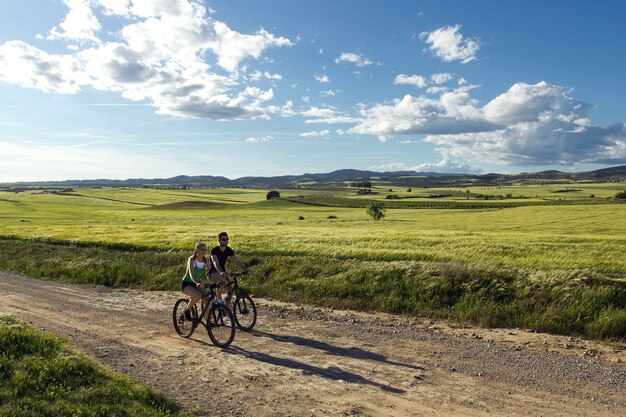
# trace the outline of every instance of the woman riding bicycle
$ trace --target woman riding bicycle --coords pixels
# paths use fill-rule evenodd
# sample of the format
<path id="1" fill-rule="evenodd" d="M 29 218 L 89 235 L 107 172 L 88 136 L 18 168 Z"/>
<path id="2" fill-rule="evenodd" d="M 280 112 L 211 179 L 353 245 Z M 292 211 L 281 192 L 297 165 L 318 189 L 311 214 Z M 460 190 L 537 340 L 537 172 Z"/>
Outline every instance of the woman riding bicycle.
<path id="1" fill-rule="evenodd" d="M 193 254 L 188 258 L 187 263 L 186 272 L 181 283 L 181 291 L 185 294 L 190 297 L 190 301 L 184 311 L 185 319 L 192 320 L 191 312 L 195 304 L 208 294 L 204 288 L 205 286 L 201 279 L 206 276 L 208 263 L 206 256 L 207 247 L 204 242 L 198 242 L 195 246 Z"/>

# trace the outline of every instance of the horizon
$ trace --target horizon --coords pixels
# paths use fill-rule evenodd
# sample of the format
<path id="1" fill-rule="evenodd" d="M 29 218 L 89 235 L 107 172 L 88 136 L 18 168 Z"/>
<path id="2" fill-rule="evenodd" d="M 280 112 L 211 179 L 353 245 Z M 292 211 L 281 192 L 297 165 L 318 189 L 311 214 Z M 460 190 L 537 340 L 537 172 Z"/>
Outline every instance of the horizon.
<path id="1" fill-rule="evenodd" d="M 299 3 L 277 0 L 262 4 L 249 0 L 166 0 L 113 2 L 109 0 L 28 0 L 0 6 L 0 183 L 161 178 L 180 176 L 270 177 L 350 169 L 380 172 L 406 171 L 469 174 L 514 174 L 546 171 L 585 172 L 626 164 L 626 115 L 624 111 L 626 56 L 615 53 L 615 42 L 624 42 L 626 31 L 620 20 L 626 5 L 531 1 L 517 4 L 489 1 L 393 2 L 323 2 Z"/>
<path id="2" fill-rule="evenodd" d="M 98 181 L 113 181 L 160 180 L 160 179 L 167 180 L 180 177 L 187 177 L 191 178 L 204 176 L 216 178 L 221 177 L 225 178 L 230 181 L 236 181 L 245 178 L 268 178 L 268 179 L 287 176 L 325 175 L 340 171 L 351 171 L 370 172 L 376 174 L 391 174 L 403 172 L 412 172 L 416 174 L 433 174 L 451 176 L 455 176 L 472 175 L 476 176 L 487 175 L 508 175 L 512 176 L 521 175 L 529 175 L 540 174 L 546 172 L 558 172 L 566 174 L 581 174 L 593 171 L 567 171 L 553 170 L 529 171 L 510 174 L 511 173 L 495 172 L 472 173 L 450 172 L 424 171 L 403 170 L 391 171 L 361 170 L 350 168 L 342 168 L 336 170 L 325 172 L 305 172 L 301 174 L 288 174 L 271 176 L 253 175 L 249 175 L 237 177 L 231 177 L 205 174 L 195 175 L 190 175 L 182 174 L 165 177 L 132 177 L 120 179 L 110 178 L 87 178 L 79 179 L 47 180 L 22 181 L 6 182 L 0 181 L 0 185 L 40 184 L 44 185 L 48 183 L 60 182 L 87 181 L 93 182 Z M 605 167 L 600 169 L 622 168 L 626 168 L 625 164 Z"/>

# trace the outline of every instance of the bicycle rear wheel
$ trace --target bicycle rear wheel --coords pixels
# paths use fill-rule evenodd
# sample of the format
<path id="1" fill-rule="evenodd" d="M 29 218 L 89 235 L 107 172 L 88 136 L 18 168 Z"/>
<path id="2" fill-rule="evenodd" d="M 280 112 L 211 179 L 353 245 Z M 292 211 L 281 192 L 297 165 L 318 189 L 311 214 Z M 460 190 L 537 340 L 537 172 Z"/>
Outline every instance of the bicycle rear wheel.
<path id="1" fill-rule="evenodd" d="M 173 311 L 173 322 L 174 328 L 179 336 L 186 338 L 190 337 L 194 331 L 197 326 L 197 322 L 193 320 L 187 320 L 184 315 L 184 311 L 187 307 L 190 300 L 186 298 L 182 298 L 177 300 L 174 306 Z M 197 310 L 195 305 L 193 309 L 192 315 L 197 317 Z"/>
<path id="2" fill-rule="evenodd" d="M 245 293 L 241 293 L 236 296 L 233 307 L 233 313 L 236 325 L 243 331 L 250 331 L 255 326 L 257 317 L 257 312 L 255 304 L 249 294 Z"/>
<path id="3" fill-rule="evenodd" d="M 216 303 L 210 307 L 208 314 L 207 325 L 208 336 L 215 345 L 223 348 L 229 346 L 233 341 L 235 334 L 235 325 L 232 313 L 224 304 Z"/>

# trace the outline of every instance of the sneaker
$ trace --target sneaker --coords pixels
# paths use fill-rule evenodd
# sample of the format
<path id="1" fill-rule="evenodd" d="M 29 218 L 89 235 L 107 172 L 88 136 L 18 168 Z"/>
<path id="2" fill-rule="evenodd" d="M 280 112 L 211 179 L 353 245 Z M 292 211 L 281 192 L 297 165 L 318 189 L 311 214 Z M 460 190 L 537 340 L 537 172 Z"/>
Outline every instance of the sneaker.
<path id="1" fill-rule="evenodd" d="M 230 304 L 232 300 L 232 295 L 231 293 L 227 293 L 227 294 L 224 300 L 226 304 L 230 305 Z"/>
<path id="2" fill-rule="evenodd" d="M 187 310 L 184 311 L 184 316 L 186 320 L 191 321 L 192 321 L 192 318 L 191 311 Z"/>

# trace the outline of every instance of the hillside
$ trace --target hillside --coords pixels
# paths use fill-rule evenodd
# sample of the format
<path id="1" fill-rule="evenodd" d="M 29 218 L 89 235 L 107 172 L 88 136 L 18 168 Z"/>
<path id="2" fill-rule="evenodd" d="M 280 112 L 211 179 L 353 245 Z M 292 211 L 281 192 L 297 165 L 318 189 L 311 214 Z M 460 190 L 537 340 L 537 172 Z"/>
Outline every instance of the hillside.
<path id="1" fill-rule="evenodd" d="M 239 187 L 268 188 L 277 187 L 284 188 L 318 186 L 336 186 L 355 181 L 370 181 L 375 184 L 414 187 L 448 187 L 474 185 L 487 186 L 526 183 L 558 182 L 567 183 L 574 181 L 613 182 L 626 181 L 626 165 L 585 172 L 563 172 L 554 170 L 531 173 L 522 173 L 513 175 L 496 173 L 480 174 L 454 174 L 431 172 L 403 171 L 383 172 L 343 169 L 325 173 L 307 173 L 300 175 L 275 176 L 271 177 L 251 176 L 232 179 L 221 176 L 191 176 L 181 175 L 176 177 L 151 179 L 140 178 L 121 180 L 101 179 L 0 183 L 0 188 L 11 189 L 22 187 L 67 187 L 76 186 L 99 187 Z"/>

